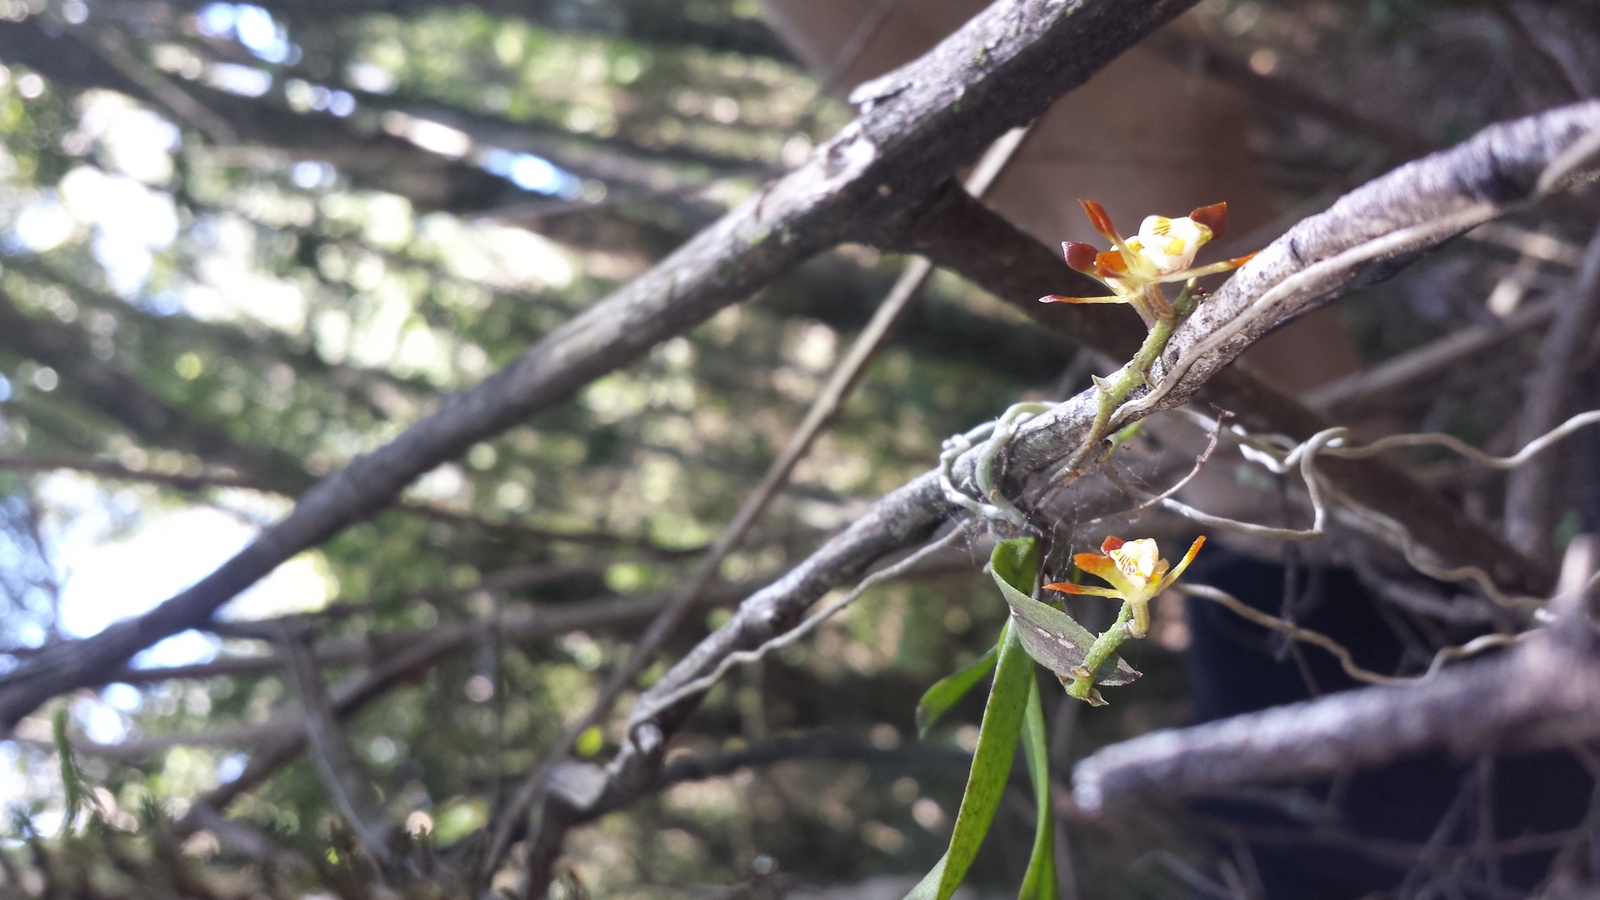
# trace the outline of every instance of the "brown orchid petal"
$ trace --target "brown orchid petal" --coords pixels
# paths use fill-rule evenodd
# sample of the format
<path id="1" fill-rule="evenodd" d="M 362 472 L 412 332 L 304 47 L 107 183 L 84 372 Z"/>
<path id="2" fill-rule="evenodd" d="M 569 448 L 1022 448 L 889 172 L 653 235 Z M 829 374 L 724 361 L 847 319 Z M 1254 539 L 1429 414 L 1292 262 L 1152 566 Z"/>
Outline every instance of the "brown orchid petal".
<path id="1" fill-rule="evenodd" d="M 1220 238 L 1227 232 L 1227 206 L 1226 201 L 1198 208 L 1192 211 L 1189 216 L 1191 220 L 1208 228 L 1211 232 L 1213 239 Z"/>
<path id="2" fill-rule="evenodd" d="M 1122 239 L 1116 230 L 1108 214 L 1102 205 L 1092 200 L 1079 200 L 1093 226 L 1100 234 L 1115 243 L 1121 243 Z"/>
<path id="3" fill-rule="evenodd" d="M 1089 244 L 1071 241 L 1063 241 L 1062 246 L 1066 262 L 1073 270 L 1086 274 L 1093 274 L 1095 266 L 1096 257 L 1099 251 L 1093 246 Z"/>

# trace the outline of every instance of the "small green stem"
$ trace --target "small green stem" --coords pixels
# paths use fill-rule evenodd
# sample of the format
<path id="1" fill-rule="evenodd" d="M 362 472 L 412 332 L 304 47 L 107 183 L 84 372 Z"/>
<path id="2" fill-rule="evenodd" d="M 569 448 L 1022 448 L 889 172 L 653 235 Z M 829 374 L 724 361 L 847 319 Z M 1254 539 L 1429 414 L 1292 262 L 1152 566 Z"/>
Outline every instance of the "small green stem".
<path id="1" fill-rule="evenodd" d="M 1190 281 L 1180 293 L 1169 315 L 1155 318 L 1141 347 L 1130 361 L 1110 376 L 1095 381 L 1100 394 L 1094 420 L 1084 441 L 1068 461 L 1065 471 L 1069 476 L 1079 473 L 1086 462 L 1109 432 L 1111 419 L 1117 409 L 1130 393 L 1142 384 L 1149 383 L 1150 371 L 1165 349 L 1172 335 L 1198 304 L 1199 295 L 1194 281 Z"/>
<path id="2" fill-rule="evenodd" d="M 1094 688 L 1095 674 L 1128 637 L 1128 623 L 1133 614 L 1132 604 L 1124 603 L 1113 625 L 1097 637 L 1087 653 L 1081 666 L 1074 670 L 1074 681 L 1066 687 L 1069 696 L 1089 702 L 1093 705 L 1104 705 Z"/>

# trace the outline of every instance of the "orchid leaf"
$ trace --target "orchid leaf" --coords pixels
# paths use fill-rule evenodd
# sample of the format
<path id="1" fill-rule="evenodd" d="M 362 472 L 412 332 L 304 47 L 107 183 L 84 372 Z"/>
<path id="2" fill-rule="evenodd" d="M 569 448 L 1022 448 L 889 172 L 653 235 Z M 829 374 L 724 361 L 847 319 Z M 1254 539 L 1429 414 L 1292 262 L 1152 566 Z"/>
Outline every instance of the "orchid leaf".
<path id="1" fill-rule="evenodd" d="M 1001 577 L 1000 571 L 991 565 L 995 579 L 1008 603 L 1022 643 L 1031 657 L 1061 677 L 1070 680 L 1074 678 L 1073 669 L 1083 664 L 1089 649 L 1095 642 L 1096 636 L 1065 613 L 1030 596 Z M 1121 659 L 1112 657 L 1096 673 L 1096 683 L 1114 686 L 1128 684 L 1141 674 Z"/>
<path id="2" fill-rule="evenodd" d="M 980 728 L 969 777 L 946 854 L 937 865 L 908 895 L 907 900 L 948 900 L 960 884 L 971 865 L 991 825 L 1009 776 L 1022 730 L 1030 692 L 1035 689 L 1034 662 L 1020 642 L 1019 629 L 1009 620 L 1001 635 L 991 689 Z M 1041 554 L 1034 539 L 1013 539 L 997 545 L 990 562 L 998 582 L 1003 578 L 1032 587 L 1037 575 Z"/>
<path id="3" fill-rule="evenodd" d="M 928 731 L 974 687 L 980 683 L 996 667 L 999 651 L 998 647 L 993 647 L 981 656 L 936 683 L 926 691 L 919 702 L 916 712 L 916 725 L 919 738 L 925 738 Z"/>
<path id="4" fill-rule="evenodd" d="M 1030 687 L 1023 729 L 1023 745 L 1031 783 L 1034 789 L 1036 808 L 1036 831 L 1029 863 L 1018 900 L 1059 900 L 1058 881 L 1055 865 L 1055 818 L 1051 798 L 1048 755 L 1047 735 L 1037 680 L 1033 680 Z"/>
<path id="5" fill-rule="evenodd" d="M 947 900 L 960 884 L 975 857 L 992 822 L 1008 779 L 1022 728 L 1028 692 L 1033 682 L 1034 662 L 1021 645 L 1015 627 L 1008 623 L 1004 631 L 993 683 L 981 725 L 968 781 L 957 816 L 937 890 L 931 896 L 936 900 Z"/>
<path id="6" fill-rule="evenodd" d="M 941 882 L 949 860 L 948 850 L 930 871 L 912 889 L 903 900 L 934 900 L 938 895 L 939 886 Z"/>

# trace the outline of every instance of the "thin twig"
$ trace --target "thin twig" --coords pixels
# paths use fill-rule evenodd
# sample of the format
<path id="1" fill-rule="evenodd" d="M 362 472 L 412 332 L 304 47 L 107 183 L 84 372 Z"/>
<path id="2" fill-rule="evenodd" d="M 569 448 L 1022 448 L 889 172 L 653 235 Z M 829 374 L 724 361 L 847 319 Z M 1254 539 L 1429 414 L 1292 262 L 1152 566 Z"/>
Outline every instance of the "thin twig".
<path id="1" fill-rule="evenodd" d="M 1559 301 L 1548 299 L 1521 307 L 1501 321 L 1493 324 L 1469 326 L 1364 370 L 1309 392 L 1305 398 L 1309 405 L 1347 417 L 1384 404 L 1386 399 L 1409 392 L 1412 388 L 1436 382 L 1452 369 L 1550 321 L 1560 308 Z"/>
<path id="2" fill-rule="evenodd" d="M 234 488 L 280 495 L 293 495 L 285 485 L 270 483 L 254 476 L 207 470 L 193 473 L 157 471 L 109 460 L 77 457 L 50 459 L 14 454 L 0 454 L 0 470 L 23 471 L 78 471 L 106 478 L 169 486 L 182 491 L 197 491 L 210 488 Z M 451 509 L 428 501 L 402 500 L 394 505 L 395 510 L 438 521 L 496 532 L 565 543 L 612 545 L 636 545 L 657 555 L 687 555 L 696 551 L 692 549 L 654 547 L 639 539 L 609 532 L 549 528 L 513 521 L 487 518 L 465 510 Z"/>
<path id="3" fill-rule="evenodd" d="M 385 822 L 383 807 L 369 778 L 362 769 L 348 738 L 329 704 L 322 678 L 304 644 L 305 636 L 286 623 L 281 630 L 279 645 L 287 664 L 288 680 L 301 703 L 304 731 L 315 768 L 338 809 L 356 835 L 364 852 L 382 869 L 392 861 L 389 839 L 391 828 Z"/>
<path id="4" fill-rule="evenodd" d="M 1215 587 L 1186 583 L 1173 586 L 1174 591 L 1213 602 L 1258 625 L 1302 642 L 1320 647 L 1336 657 L 1345 673 L 1355 680 L 1374 685 L 1403 685 L 1423 683 L 1433 678 L 1449 662 L 1472 657 L 1492 649 L 1508 646 L 1523 640 L 1535 632 L 1527 631 L 1511 635 L 1493 633 L 1481 636 L 1463 644 L 1441 648 L 1434 655 L 1427 670 L 1419 676 L 1389 676 L 1366 669 L 1357 664 L 1348 648 L 1326 635 L 1264 612 Z"/>
<path id="5" fill-rule="evenodd" d="M 956 529 L 898 562 L 862 579 L 855 588 L 823 606 L 820 610 L 792 628 L 753 649 L 731 652 L 711 672 L 678 687 L 671 693 L 651 698 L 651 705 L 640 704 L 630 716 L 632 722 L 645 720 L 689 697 L 700 694 L 715 684 L 733 666 L 758 661 L 771 652 L 792 645 L 836 613 L 856 600 L 868 589 L 882 582 L 902 575 L 932 556 L 966 537 L 962 531 Z"/>
<path id="6" fill-rule="evenodd" d="M 1214 421 L 1209 424 L 1206 446 L 1197 456 L 1191 470 L 1175 483 L 1159 493 L 1144 497 L 1139 504 L 1127 510 L 1101 516 L 1088 520 L 1087 525 L 1092 525 L 1112 516 L 1130 516 L 1162 503 L 1175 495 L 1200 474 L 1206 464 L 1214 454 L 1223 431 L 1223 424 L 1233 414 L 1220 410 Z M 1129 493 L 1133 492 L 1132 486 L 1113 471 L 1107 474 L 1108 479 L 1119 488 Z"/>
<path id="7" fill-rule="evenodd" d="M 399 632 L 378 632 L 355 638 L 324 640 L 310 650 L 318 666 L 377 665 L 390 655 L 423 645 L 438 646 L 450 653 L 464 652 L 485 639 L 491 629 L 497 630 L 504 641 L 526 645 L 579 630 L 596 630 L 630 625 L 657 614 L 671 598 L 665 595 L 622 596 L 608 595 L 526 607 L 504 615 L 496 622 L 480 621 L 439 625 L 431 628 Z M 190 680 L 278 671 L 285 665 L 281 654 L 271 655 L 223 657 L 208 662 L 145 668 L 128 667 L 114 671 L 109 679 L 136 685 L 181 679 Z M 706 606 L 731 605 L 763 579 L 729 585 L 715 584 L 701 600 Z M 258 636 L 262 630 L 277 627 L 280 619 L 247 624 L 251 636 Z M 472 590 L 500 591 L 487 586 Z"/>
<path id="8" fill-rule="evenodd" d="M 1577 275 L 1537 353 L 1538 364 L 1528 379 L 1517 432 L 1521 442 L 1528 442 L 1554 427 L 1563 417 L 1573 401 L 1575 374 L 1583 353 L 1600 323 L 1600 228 L 1596 229 L 1587 247 Z M 1546 557 L 1551 551 L 1554 528 L 1561 510 L 1557 496 L 1560 458 L 1553 453 L 1519 468 L 1507 482 L 1505 521 L 1508 540 L 1534 557 Z"/>

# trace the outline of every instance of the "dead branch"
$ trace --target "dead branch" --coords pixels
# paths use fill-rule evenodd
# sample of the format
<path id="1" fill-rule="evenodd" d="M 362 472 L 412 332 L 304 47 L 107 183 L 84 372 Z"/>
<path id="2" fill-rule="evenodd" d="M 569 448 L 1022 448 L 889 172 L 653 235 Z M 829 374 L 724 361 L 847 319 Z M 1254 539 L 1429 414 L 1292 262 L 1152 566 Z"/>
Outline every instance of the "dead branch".
<path id="1" fill-rule="evenodd" d="M 1398 757 L 1442 746 L 1460 754 L 1493 749 L 1531 749 L 1590 739 L 1600 733 L 1600 665 L 1591 657 L 1546 639 L 1492 660 L 1460 666 L 1421 686 L 1368 688 L 1189 728 L 1157 732 L 1104 748 L 1078 764 L 1073 777 L 1075 803 L 1092 816 L 1141 798 L 1177 799 L 1218 793 L 1242 785 L 1320 778 L 1359 768 L 1380 765 Z"/>
<path id="2" fill-rule="evenodd" d="M 336 806 L 354 831 L 365 853 L 382 867 L 393 861 L 390 846 L 391 825 L 387 823 L 382 803 L 329 702 L 322 675 L 315 665 L 305 644 L 304 630 L 285 623 L 280 629 L 279 645 L 294 693 L 300 699 L 304 734 L 316 769 Z"/>
<path id="3" fill-rule="evenodd" d="M 1529 377 L 1517 431 L 1520 442 L 1530 441 L 1559 423 L 1567 414 L 1575 394 L 1573 387 L 1584 351 L 1600 322 L 1600 228 L 1590 240 L 1578 272 L 1538 350 L 1536 367 Z M 1548 453 L 1513 472 L 1506 483 L 1506 535 L 1519 548 L 1535 557 L 1549 555 L 1560 506 L 1557 495 L 1560 456 Z"/>
<path id="4" fill-rule="evenodd" d="M 491 632 L 497 633 L 500 640 L 511 643 L 529 643 L 552 638 L 578 630 L 612 628 L 647 620 L 658 613 L 671 599 L 665 595 L 605 596 L 510 611 L 496 620 L 444 625 L 404 632 L 371 634 L 365 637 L 319 641 L 310 651 L 318 667 L 375 665 L 391 655 L 422 645 L 436 646 L 446 653 L 463 652 L 490 638 Z M 286 661 L 279 654 L 219 658 L 208 662 L 149 668 L 123 667 L 109 674 L 108 681 L 142 684 L 181 679 L 198 679 L 281 671 Z M 750 583 L 711 586 L 699 600 L 705 606 L 730 605 L 751 592 Z M 252 632 L 273 627 L 272 623 L 249 623 Z"/>
<path id="5" fill-rule="evenodd" d="M 1388 360 L 1310 392 L 1305 399 L 1312 407 L 1345 417 L 1350 417 L 1393 403 L 1393 398 L 1444 377 L 1450 370 L 1515 338 L 1527 331 L 1543 326 L 1556 316 L 1560 303 L 1552 298 L 1523 306 L 1500 322 L 1463 328 Z"/>

